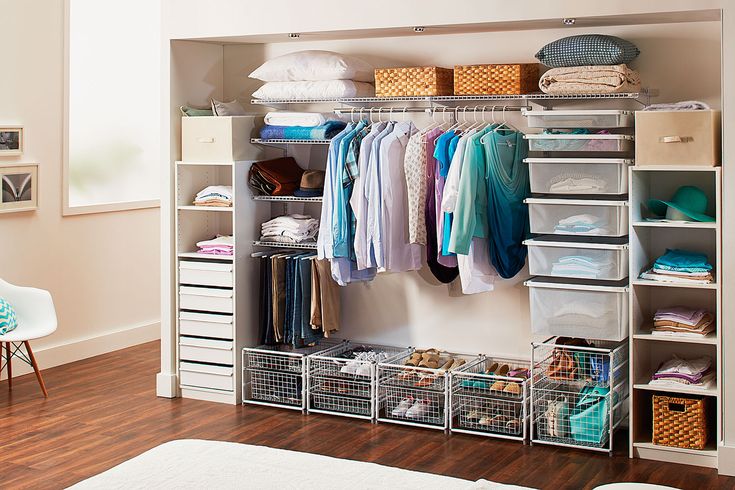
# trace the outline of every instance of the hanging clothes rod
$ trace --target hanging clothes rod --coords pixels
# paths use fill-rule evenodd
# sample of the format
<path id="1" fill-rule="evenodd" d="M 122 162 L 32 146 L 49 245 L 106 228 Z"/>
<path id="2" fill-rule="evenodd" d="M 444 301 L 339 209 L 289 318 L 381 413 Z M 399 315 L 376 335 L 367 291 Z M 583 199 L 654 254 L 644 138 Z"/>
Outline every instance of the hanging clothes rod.
<path id="1" fill-rule="evenodd" d="M 333 109 L 334 113 L 339 115 L 380 114 L 386 114 L 399 115 L 405 113 L 419 113 L 434 114 L 436 113 L 454 115 L 479 114 L 483 113 L 490 114 L 492 110 L 497 114 L 504 112 L 518 112 L 524 110 L 530 110 L 531 106 L 515 106 L 483 105 L 484 106 L 445 107 L 447 106 L 417 107 L 363 107 L 337 108 Z"/>

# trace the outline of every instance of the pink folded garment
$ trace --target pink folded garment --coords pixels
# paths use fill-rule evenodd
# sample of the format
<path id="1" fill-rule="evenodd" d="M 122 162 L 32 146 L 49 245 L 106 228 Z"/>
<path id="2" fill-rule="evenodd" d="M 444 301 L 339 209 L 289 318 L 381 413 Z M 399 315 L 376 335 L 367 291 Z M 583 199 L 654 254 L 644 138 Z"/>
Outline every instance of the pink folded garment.
<path id="1" fill-rule="evenodd" d="M 206 254 L 219 255 L 233 255 L 233 247 L 223 246 L 204 246 L 200 247 L 198 253 Z"/>

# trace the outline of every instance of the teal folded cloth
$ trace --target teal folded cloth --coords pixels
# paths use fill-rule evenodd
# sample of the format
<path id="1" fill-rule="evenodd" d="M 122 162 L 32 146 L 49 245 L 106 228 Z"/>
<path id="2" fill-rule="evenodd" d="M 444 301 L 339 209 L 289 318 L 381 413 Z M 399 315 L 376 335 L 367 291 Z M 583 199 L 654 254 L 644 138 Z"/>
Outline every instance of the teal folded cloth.
<path id="1" fill-rule="evenodd" d="M 713 267 L 708 263 L 706 254 L 675 249 L 667 249 L 666 253 L 658 258 L 654 263 L 654 267 L 661 269 L 668 270 L 686 272 L 704 272 L 711 271 Z"/>
<path id="2" fill-rule="evenodd" d="M 328 121 L 324 124 L 319 126 L 310 127 L 300 126 L 278 126 L 266 125 L 261 129 L 260 134 L 261 139 L 282 139 L 321 140 L 330 139 L 345 128 L 346 123 L 341 121 Z"/>

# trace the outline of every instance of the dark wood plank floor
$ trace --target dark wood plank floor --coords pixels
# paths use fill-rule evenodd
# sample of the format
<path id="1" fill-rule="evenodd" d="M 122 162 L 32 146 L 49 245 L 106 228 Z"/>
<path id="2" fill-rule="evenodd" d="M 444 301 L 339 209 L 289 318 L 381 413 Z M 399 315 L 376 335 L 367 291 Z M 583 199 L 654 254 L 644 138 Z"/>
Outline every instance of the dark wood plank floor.
<path id="1" fill-rule="evenodd" d="M 463 435 L 448 436 L 440 432 L 386 424 L 375 425 L 362 421 L 322 415 L 304 415 L 291 411 L 265 407 L 233 406 L 190 400 L 156 398 L 155 377 L 159 364 L 159 344 L 155 342 L 43 371 L 50 397 L 44 401 L 33 374 L 17 378 L 10 394 L 4 381 L 0 386 L 0 488 L 62 488 L 100 472 L 169 440 L 191 438 L 230 441 L 322 454 L 474 480 L 478 478 L 539 488 L 570 489 L 588 488 L 614 481 L 632 481 L 658 483 L 685 489 L 735 488 L 735 478 L 719 477 L 715 470 L 627 459 L 624 448 L 614 457 L 575 450 L 538 446 Z"/>

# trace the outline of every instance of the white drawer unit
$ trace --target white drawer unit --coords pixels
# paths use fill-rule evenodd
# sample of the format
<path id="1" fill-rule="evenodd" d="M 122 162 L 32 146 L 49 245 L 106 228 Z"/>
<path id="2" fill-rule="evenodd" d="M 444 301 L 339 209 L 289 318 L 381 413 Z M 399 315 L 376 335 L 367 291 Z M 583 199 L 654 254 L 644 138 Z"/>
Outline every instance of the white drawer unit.
<path id="1" fill-rule="evenodd" d="M 185 386 L 230 391 L 234 391 L 234 367 L 219 366 L 189 362 L 180 362 L 179 376 L 180 374 L 180 385 Z"/>
<path id="2" fill-rule="evenodd" d="M 548 279 L 535 278 L 524 283 L 530 288 L 531 329 L 533 334 L 572 337 L 601 340 L 619 341 L 628 337 L 628 287 L 615 282 L 607 283 L 594 283 L 570 280 Z"/>
<path id="3" fill-rule="evenodd" d="M 233 316 L 231 315 L 181 311 L 179 314 L 179 329 L 180 335 L 189 336 L 215 338 L 232 340 L 234 336 L 233 327 Z"/>
<path id="4" fill-rule="evenodd" d="M 530 275 L 540 276 L 561 277 L 618 281 L 626 278 L 628 274 L 628 244 L 620 241 L 628 239 L 594 239 L 586 238 L 582 242 L 580 238 L 560 236 L 546 236 L 523 241 L 528 246 L 529 270 Z"/>
<path id="5" fill-rule="evenodd" d="M 179 291 L 179 307 L 183 310 L 193 310 L 209 312 L 229 313 L 233 313 L 233 289 L 220 289 L 190 286 L 180 286 Z"/>
<path id="6" fill-rule="evenodd" d="M 627 175 L 628 167 L 633 164 L 633 160 L 627 159 L 597 158 L 528 158 L 524 160 L 529 166 L 530 185 L 532 193 L 568 195 L 622 195 L 628 193 L 628 180 Z"/>
<path id="7" fill-rule="evenodd" d="M 189 361 L 220 364 L 232 366 L 234 361 L 233 350 L 233 342 L 228 340 L 219 340 L 180 336 L 179 340 L 180 358 L 183 361 Z"/>
<path id="8" fill-rule="evenodd" d="M 630 135 L 614 134 L 552 134 L 543 133 L 539 134 L 528 134 L 523 136 L 529 141 L 529 151 L 558 152 L 628 152 L 634 150 L 634 137 Z"/>
<path id="9" fill-rule="evenodd" d="M 182 129 L 182 160 L 188 162 L 228 162 L 248 160 L 252 158 L 254 150 L 250 144 L 250 139 L 254 124 L 252 116 L 207 116 L 203 117 L 185 117 L 181 119 Z"/>
<path id="10" fill-rule="evenodd" d="M 529 209 L 530 232 L 536 234 L 554 234 L 580 236 L 620 237 L 628 234 L 628 201 L 616 200 L 596 200 L 539 198 L 526 198 Z"/>
<path id="11" fill-rule="evenodd" d="M 533 128 L 621 128 L 633 126 L 634 120 L 634 112 L 625 110 L 522 110 L 522 114 L 527 117 L 527 126 Z"/>
<path id="12" fill-rule="evenodd" d="M 206 261 L 185 261 L 183 260 L 179 262 L 179 280 L 180 284 L 189 285 L 197 285 L 221 287 L 233 287 L 233 263 L 229 263 Z"/>

